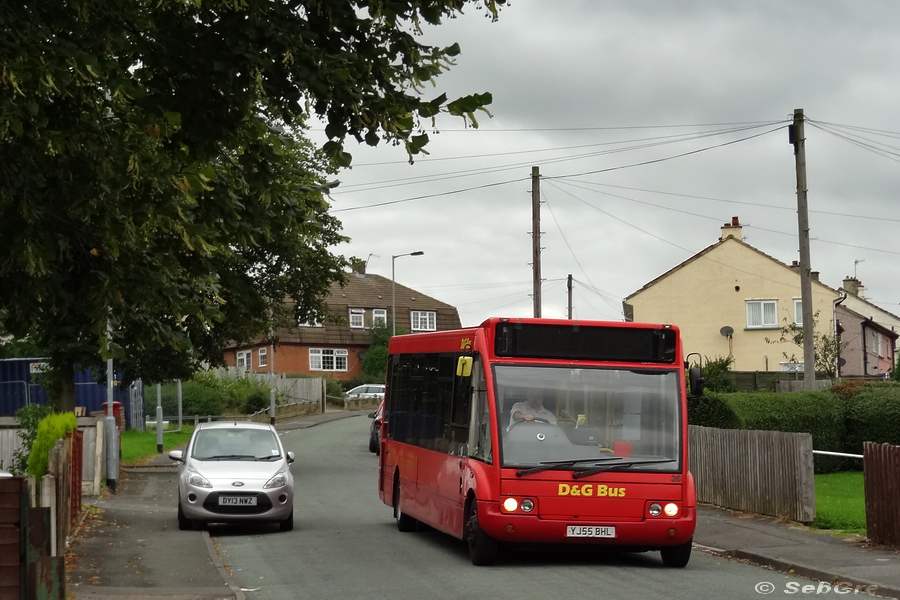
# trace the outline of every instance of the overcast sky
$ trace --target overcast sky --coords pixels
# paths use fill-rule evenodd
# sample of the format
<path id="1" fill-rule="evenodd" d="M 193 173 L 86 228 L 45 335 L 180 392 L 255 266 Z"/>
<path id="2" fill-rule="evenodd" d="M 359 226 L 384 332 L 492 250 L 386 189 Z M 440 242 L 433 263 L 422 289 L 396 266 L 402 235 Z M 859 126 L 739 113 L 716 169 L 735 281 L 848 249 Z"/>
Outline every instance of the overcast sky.
<path id="1" fill-rule="evenodd" d="M 900 179 L 900 1 L 756 0 L 751 1 L 513 0 L 493 23 L 476 9 L 425 33 L 433 44 L 460 43 L 462 52 L 455 67 L 437 80 L 433 95 L 492 92 L 491 117 L 480 115 L 478 129 L 466 129 L 460 119 L 442 116 L 427 148 L 431 154 L 409 165 L 402 148 L 386 145 L 373 149 L 348 142 L 355 166 L 337 176 L 342 183 L 332 196 L 332 209 L 352 241 L 335 251 L 368 260 L 368 271 L 391 278 L 392 256 L 422 250 L 424 256 L 396 258 L 396 281 L 458 307 L 463 326 L 476 325 L 489 316 L 532 316 L 531 167 L 538 166 L 541 174 L 542 313 L 546 318 L 567 316 L 566 276 L 574 276 L 573 311 L 576 318 L 622 320 L 622 299 L 716 241 L 722 224 L 738 216 L 747 243 L 787 264 L 799 259 L 795 162 L 786 127 L 798 107 L 806 114 L 806 147 L 812 267 L 827 286 L 841 288 L 843 277 L 857 275 L 870 302 L 900 315 L 900 281 L 898 270 L 900 209 L 895 198 Z"/>

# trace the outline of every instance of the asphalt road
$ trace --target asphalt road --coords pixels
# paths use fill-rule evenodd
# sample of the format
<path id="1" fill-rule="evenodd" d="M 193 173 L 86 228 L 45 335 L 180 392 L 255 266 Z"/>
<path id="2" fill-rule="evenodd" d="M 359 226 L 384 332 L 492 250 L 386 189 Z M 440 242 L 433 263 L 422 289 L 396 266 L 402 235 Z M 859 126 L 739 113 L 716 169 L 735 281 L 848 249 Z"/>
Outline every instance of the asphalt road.
<path id="1" fill-rule="evenodd" d="M 211 526 L 209 531 L 225 563 L 248 599 L 388 598 L 395 600 L 430 598 L 455 599 L 597 598 L 640 599 L 663 597 L 674 600 L 702 598 L 759 598 L 774 590 L 774 596 L 829 596 L 835 593 L 803 593 L 802 589 L 814 582 L 694 550 L 690 564 L 684 569 L 664 568 L 657 553 L 634 554 L 555 552 L 532 548 L 515 549 L 503 554 L 497 566 L 482 568 L 472 566 L 462 542 L 433 531 L 397 532 L 390 509 L 379 501 L 376 488 L 377 457 L 367 451 L 369 420 L 364 417 L 344 419 L 302 430 L 284 432 L 283 441 L 298 457 L 293 466 L 296 487 L 295 530 L 281 533 L 273 526 L 236 527 Z"/>

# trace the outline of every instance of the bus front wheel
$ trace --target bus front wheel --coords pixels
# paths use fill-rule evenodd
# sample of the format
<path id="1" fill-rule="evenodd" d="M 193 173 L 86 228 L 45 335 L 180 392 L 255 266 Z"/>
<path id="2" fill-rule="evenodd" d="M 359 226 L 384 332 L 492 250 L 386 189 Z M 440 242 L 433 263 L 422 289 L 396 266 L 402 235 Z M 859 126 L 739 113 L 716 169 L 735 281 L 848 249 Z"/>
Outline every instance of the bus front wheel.
<path id="1" fill-rule="evenodd" d="M 465 537 L 468 548 L 471 561 L 475 566 L 486 566 L 494 564 L 496 560 L 498 552 L 498 542 L 486 534 L 479 525 L 477 514 L 476 501 L 473 500 L 470 505 L 469 512 L 465 528 Z"/>
<path id="2" fill-rule="evenodd" d="M 393 509 L 394 517 L 396 521 L 398 530 L 402 532 L 408 532 L 416 530 L 417 520 L 402 512 L 401 503 L 399 475 L 395 480 L 394 484 L 393 501 Z"/>
<path id="3" fill-rule="evenodd" d="M 688 564 L 691 555 L 692 545 L 692 540 L 688 540 L 685 544 L 660 549 L 663 564 L 669 567 L 682 568 Z"/>

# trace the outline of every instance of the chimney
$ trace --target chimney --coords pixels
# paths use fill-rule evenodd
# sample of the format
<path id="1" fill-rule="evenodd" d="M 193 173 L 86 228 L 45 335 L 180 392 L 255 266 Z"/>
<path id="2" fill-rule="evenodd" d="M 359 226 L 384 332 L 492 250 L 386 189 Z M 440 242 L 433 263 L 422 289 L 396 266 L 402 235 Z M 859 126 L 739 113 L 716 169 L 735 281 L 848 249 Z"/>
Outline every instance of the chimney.
<path id="1" fill-rule="evenodd" d="M 359 261 L 352 264 L 352 273 L 363 276 L 366 274 L 366 263 L 362 261 Z"/>
<path id="2" fill-rule="evenodd" d="M 742 227 L 737 216 L 733 216 L 730 223 L 723 224 L 721 231 L 720 241 L 724 240 L 730 237 L 740 240 L 742 239 L 741 231 Z"/>
<path id="3" fill-rule="evenodd" d="M 848 276 L 843 279 L 843 288 L 848 294 L 859 297 L 859 291 L 860 283 L 857 279 L 853 277 Z"/>

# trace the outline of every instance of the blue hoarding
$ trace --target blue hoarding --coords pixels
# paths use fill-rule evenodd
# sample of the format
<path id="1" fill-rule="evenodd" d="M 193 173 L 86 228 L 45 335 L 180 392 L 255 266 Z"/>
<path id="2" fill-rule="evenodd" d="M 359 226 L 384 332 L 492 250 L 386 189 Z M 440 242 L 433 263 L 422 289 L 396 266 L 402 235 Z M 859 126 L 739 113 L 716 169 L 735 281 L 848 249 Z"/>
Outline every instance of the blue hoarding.
<path id="1" fill-rule="evenodd" d="M 40 383 L 41 375 L 46 368 L 47 359 L 39 358 L 23 358 L 19 359 L 0 359 L 0 415 L 13 415 L 17 410 L 30 403 L 45 404 L 48 398 L 46 390 Z M 75 371 L 75 405 L 85 407 L 86 414 L 102 410 L 107 398 L 106 384 L 98 384 L 89 370 Z M 116 385 L 113 394 L 114 401 L 122 403 L 127 424 L 131 422 L 130 407 L 128 400 L 128 390 Z M 116 374 L 117 384 L 121 379 L 121 373 Z"/>

